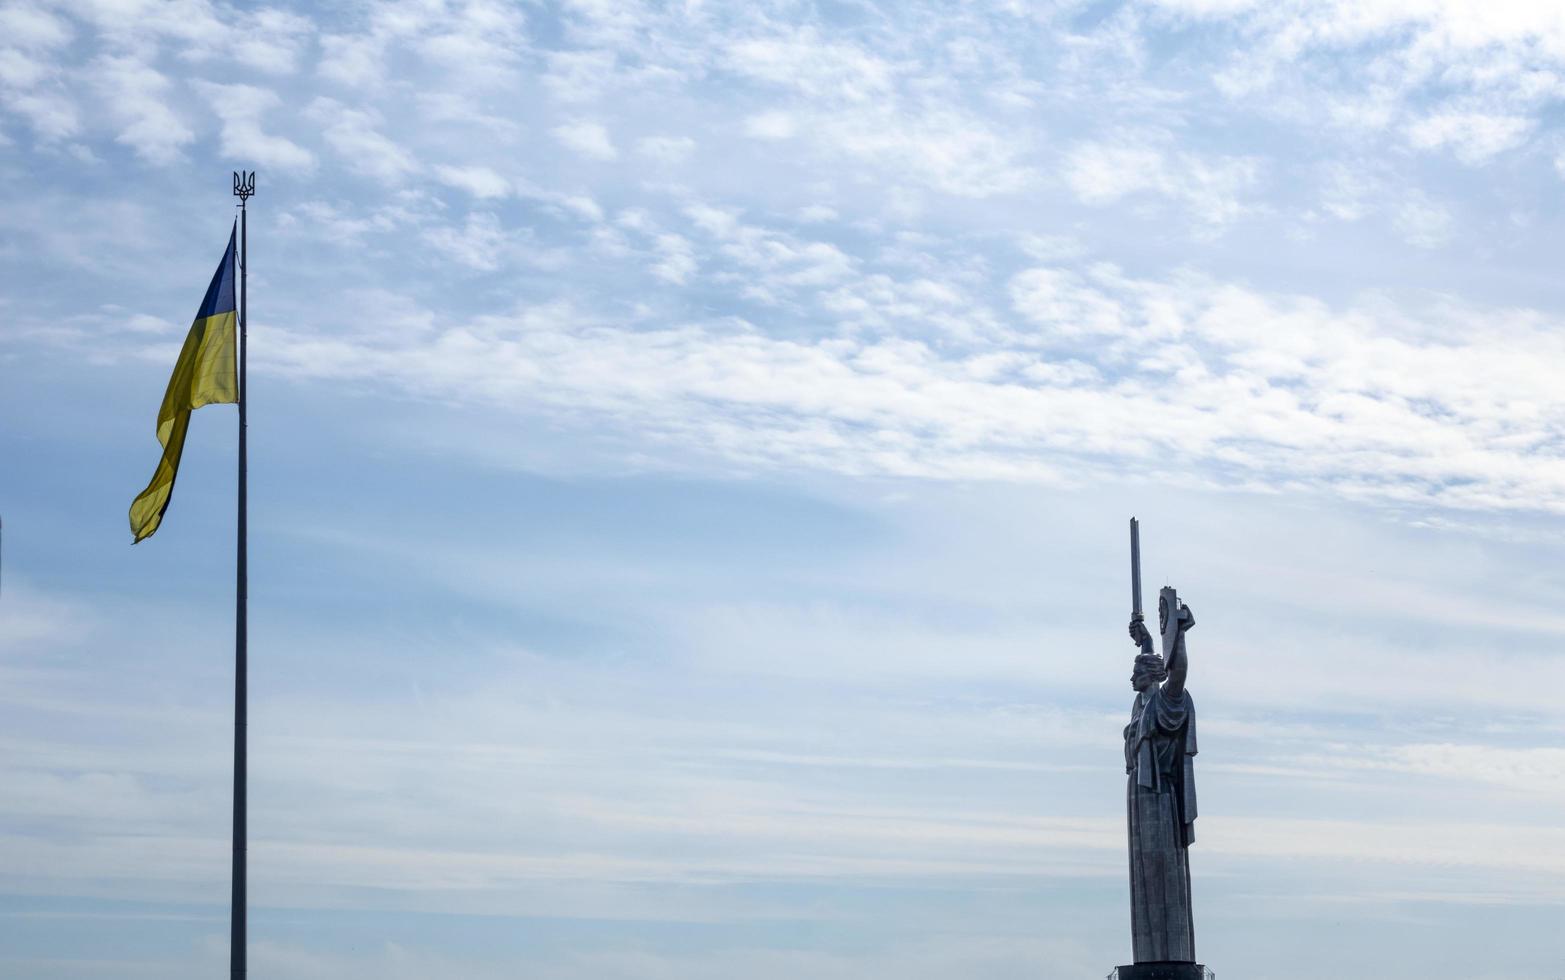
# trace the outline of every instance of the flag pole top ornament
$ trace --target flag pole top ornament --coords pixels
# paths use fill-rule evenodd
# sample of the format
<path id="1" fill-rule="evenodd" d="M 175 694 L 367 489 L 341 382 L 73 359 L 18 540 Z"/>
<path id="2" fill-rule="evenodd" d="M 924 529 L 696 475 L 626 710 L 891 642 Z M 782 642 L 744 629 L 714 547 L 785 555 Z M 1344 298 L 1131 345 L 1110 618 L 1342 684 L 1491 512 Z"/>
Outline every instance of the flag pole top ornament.
<path id="1" fill-rule="evenodd" d="M 256 192 L 254 171 L 235 171 L 233 175 L 233 195 L 239 197 L 243 205 Z"/>

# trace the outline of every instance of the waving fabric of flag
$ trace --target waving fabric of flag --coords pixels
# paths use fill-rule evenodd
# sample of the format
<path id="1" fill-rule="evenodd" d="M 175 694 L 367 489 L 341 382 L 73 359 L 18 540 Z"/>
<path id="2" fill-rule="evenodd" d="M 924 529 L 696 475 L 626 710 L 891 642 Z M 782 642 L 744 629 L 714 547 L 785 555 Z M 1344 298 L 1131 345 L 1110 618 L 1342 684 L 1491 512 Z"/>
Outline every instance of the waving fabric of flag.
<path id="1" fill-rule="evenodd" d="M 150 483 L 134 500 L 128 513 L 135 543 L 152 535 L 157 529 L 169 504 L 189 425 L 191 411 L 202 406 L 217 403 L 238 403 L 239 396 L 236 366 L 235 237 L 231 231 L 230 240 L 180 352 L 158 413 L 157 436 L 164 449 Z"/>

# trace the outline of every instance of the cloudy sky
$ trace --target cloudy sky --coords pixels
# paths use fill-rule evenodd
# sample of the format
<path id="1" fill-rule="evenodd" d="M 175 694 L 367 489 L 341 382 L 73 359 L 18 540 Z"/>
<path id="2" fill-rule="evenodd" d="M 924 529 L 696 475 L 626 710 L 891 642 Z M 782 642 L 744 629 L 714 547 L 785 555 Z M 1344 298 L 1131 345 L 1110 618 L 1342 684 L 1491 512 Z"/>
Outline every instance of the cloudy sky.
<path id="1" fill-rule="evenodd" d="M 0 6 L 0 520 L 0 975 L 39 979 L 220 976 L 226 964 L 233 590 L 234 409 L 198 411 L 173 505 L 157 537 L 131 549 L 125 510 L 156 462 L 154 416 L 171 364 L 229 231 L 231 168 L 259 171 L 251 221 L 251 974 L 281 980 L 794 980 L 1077 980 L 1130 959 L 1120 731 L 1130 709 L 1126 517 L 1141 516 L 1148 590 L 1172 582 L 1198 613 L 1189 686 L 1201 708 L 1200 835 L 1192 853 L 1198 954 L 1224 978 L 1548 976 L 1565 969 L 1565 570 L 1565 296 L 1559 287 L 1565 160 L 1565 16 L 1531 0 L 669 3 L 340 2 L 275 6 L 83 0 Z"/>

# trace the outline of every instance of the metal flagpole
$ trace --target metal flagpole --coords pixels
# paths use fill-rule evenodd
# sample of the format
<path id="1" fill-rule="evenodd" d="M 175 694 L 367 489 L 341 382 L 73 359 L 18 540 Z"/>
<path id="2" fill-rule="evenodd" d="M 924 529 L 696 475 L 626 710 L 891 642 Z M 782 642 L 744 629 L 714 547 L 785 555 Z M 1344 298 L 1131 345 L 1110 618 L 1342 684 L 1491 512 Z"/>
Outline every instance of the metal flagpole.
<path id="1" fill-rule="evenodd" d="M 231 933 L 231 980 L 242 980 L 246 975 L 247 886 L 246 881 L 247 853 L 247 458 L 246 433 L 247 382 L 246 373 L 247 285 L 247 201 L 255 192 L 255 172 L 240 171 L 233 174 L 233 194 L 240 198 L 240 228 L 238 334 L 238 478 L 237 505 L 235 696 L 235 729 L 234 734 Z"/>

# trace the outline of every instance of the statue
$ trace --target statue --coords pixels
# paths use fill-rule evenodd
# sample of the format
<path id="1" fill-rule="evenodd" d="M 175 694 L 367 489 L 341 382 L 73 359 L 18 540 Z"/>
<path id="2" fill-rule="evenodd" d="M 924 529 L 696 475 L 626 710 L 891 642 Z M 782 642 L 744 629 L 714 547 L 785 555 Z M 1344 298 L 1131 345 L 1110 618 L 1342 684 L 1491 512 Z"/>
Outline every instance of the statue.
<path id="1" fill-rule="evenodd" d="M 1197 815 L 1193 759 L 1197 752 L 1194 704 L 1185 687 L 1188 666 L 1185 633 L 1194 626 L 1194 615 L 1170 587 L 1160 590 L 1159 621 L 1163 654 L 1156 653 L 1141 610 L 1138 523 L 1131 519 L 1133 615 L 1128 630 L 1138 649 L 1131 681 L 1136 694 L 1129 723 L 1124 730 L 1130 882 L 1134 967 L 1119 967 L 1120 979 L 1202 977 L 1206 971 L 1195 960 L 1188 847 L 1194 841 L 1194 823 Z"/>

